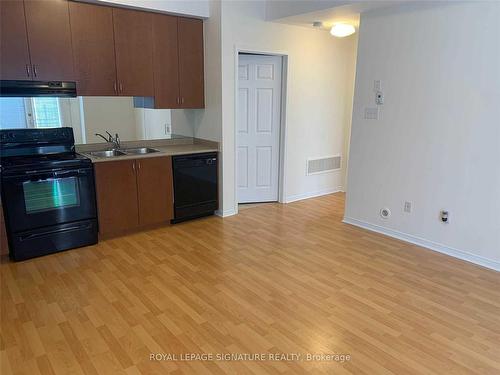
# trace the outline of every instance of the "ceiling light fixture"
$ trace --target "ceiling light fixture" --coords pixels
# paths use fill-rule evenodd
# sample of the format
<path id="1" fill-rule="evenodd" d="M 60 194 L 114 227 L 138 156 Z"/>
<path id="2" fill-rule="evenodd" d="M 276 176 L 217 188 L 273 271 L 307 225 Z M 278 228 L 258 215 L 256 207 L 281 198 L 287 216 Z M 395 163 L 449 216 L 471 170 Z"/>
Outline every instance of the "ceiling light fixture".
<path id="1" fill-rule="evenodd" d="M 333 26 L 330 31 L 331 35 L 332 35 L 336 37 L 345 37 L 354 34 L 356 30 L 354 26 L 352 25 L 340 23 L 333 25 Z"/>

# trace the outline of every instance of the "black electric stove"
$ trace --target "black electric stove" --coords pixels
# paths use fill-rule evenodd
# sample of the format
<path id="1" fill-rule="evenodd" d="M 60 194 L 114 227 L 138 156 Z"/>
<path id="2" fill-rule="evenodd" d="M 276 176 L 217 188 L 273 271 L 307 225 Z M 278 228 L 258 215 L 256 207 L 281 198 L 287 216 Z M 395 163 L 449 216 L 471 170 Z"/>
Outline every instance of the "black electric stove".
<path id="1" fill-rule="evenodd" d="M 0 130 L 0 152 L 1 194 L 11 259 L 20 260 L 78 247 L 97 243 L 97 221 L 94 176 L 91 160 L 75 152 L 74 139 L 72 128 L 52 128 L 48 129 L 8 129 Z"/>

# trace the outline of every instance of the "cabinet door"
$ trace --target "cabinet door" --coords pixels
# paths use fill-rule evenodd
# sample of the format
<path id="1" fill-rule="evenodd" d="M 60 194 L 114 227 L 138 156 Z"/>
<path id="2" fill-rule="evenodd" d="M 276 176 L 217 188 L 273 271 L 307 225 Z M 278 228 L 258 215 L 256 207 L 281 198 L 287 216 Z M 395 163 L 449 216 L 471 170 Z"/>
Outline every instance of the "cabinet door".
<path id="1" fill-rule="evenodd" d="M 26 29 L 24 6 L 23 1 L 15 0 L 2 0 L 0 3 L 0 79 L 5 80 L 27 80 L 31 79 L 31 70 Z"/>
<path id="2" fill-rule="evenodd" d="M 179 17 L 178 22 L 179 63 L 179 73 L 181 104 L 181 108 L 204 108 L 204 73 L 203 50 L 203 22 L 202 20 Z"/>
<path id="3" fill-rule="evenodd" d="M 112 8 L 108 7 L 76 2 L 70 2 L 69 6 L 75 73 L 77 81 L 77 91 L 79 95 L 90 96 L 110 96 L 117 95 L 117 88 L 114 43 Z"/>
<path id="4" fill-rule="evenodd" d="M 71 37 L 69 18 L 69 10 L 68 1 L 64 0 L 48 0 L 44 1 L 34 0 L 24 0 L 25 7 L 27 30 L 31 60 L 33 68 L 33 80 L 58 80 L 75 81 L 74 76 Z"/>
<path id="5" fill-rule="evenodd" d="M 108 161 L 94 164 L 98 213 L 99 227 L 100 235 L 107 236 L 133 229 L 138 226 L 137 186 L 135 160 L 125 160 L 121 161 Z"/>
<path id="6" fill-rule="evenodd" d="M 137 159 L 137 178 L 139 211 L 139 221 L 141 225 L 155 224 L 167 222 L 173 218 L 173 195 L 172 166 L 171 157 L 153 157 L 147 158 Z"/>
<path id="7" fill-rule="evenodd" d="M 179 108 L 180 103 L 179 98 L 179 76 L 178 53 L 178 48 L 177 17 L 158 14 L 153 14 L 153 62 L 155 101 L 155 108 L 167 108 L 165 109 Z"/>
<path id="8" fill-rule="evenodd" d="M 113 18 L 115 45 L 116 64 L 119 94 L 126 96 L 154 96 L 153 72 L 152 13 L 117 8 L 113 8 Z"/>

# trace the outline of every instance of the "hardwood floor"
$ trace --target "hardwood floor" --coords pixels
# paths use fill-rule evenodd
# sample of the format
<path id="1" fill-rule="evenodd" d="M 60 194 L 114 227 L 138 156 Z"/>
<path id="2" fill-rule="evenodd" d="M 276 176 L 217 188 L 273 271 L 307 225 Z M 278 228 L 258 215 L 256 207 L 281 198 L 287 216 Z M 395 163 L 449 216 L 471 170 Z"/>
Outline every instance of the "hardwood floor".
<path id="1" fill-rule="evenodd" d="M 500 374 L 500 273 L 489 270 L 430 251 L 341 223 L 344 196 L 337 194 L 284 205 L 271 204 L 242 211 L 239 215 L 224 219 L 212 217 L 103 242 L 95 246 L 65 252 L 23 262 L 1 264 L 0 374 L 221 374 L 312 373 L 347 374 Z M 150 361 L 150 353 L 178 354 L 187 353 L 301 353 L 301 360 L 268 361 Z M 347 353 L 352 357 L 343 363 L 332 361 L 307 361 L 306 353 Z"/>

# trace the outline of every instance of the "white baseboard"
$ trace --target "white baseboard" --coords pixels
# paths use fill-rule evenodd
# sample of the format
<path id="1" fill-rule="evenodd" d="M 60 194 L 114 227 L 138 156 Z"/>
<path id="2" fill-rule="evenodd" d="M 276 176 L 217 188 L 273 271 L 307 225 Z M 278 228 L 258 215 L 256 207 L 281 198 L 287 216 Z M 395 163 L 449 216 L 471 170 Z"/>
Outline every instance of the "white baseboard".
<path id="1" fill-rule="evenodd" d="M 224 211 L 220 210 L 215 211 L 215 215 L 222 217 L 227 217 L 235 215 L 237 213 L 235 209 L 229 209 Z"/>
<path id="2" fill-rule="evenodd" d="M 317 191 L 304 193 L 285 197 L 283 204 L 284 203 L 289 203 L 306 199 L 325 195 L 344 191 L 342 186 L 339 186 L 335 188 L 325 189 Z"/>
<path id="3" fill-rule="evenodd" d="M 407 242 L 441 253 L 466 261 L 488 268 L 498 271 L 500 271 L 500 262 L 479 256 L 460 250 L 418 237 L 391 229 L 352 218 L 344 217 L 343 222 L 349 224 L 371 231 L 376 232 L 391 237 Z"/>

